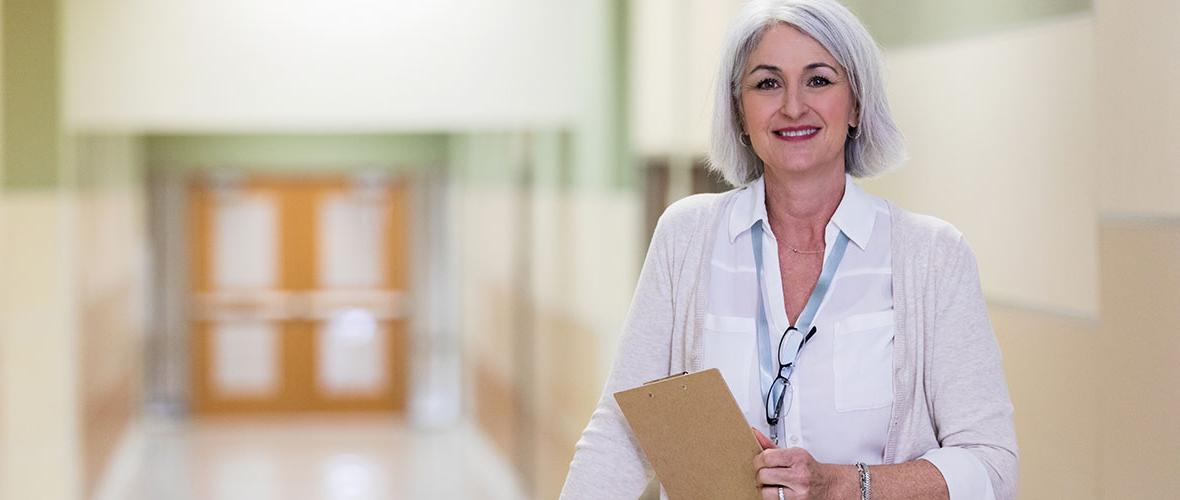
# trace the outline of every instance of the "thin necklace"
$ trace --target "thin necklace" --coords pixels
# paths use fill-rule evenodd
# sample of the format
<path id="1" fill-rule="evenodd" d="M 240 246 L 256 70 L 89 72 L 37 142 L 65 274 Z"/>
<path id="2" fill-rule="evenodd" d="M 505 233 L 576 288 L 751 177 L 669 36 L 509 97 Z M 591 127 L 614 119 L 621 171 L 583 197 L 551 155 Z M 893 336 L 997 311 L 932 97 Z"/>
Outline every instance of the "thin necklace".
<path id="1" fill-rule="evenodd" d="M 791 252 L 797 254 L 807 255 L 820 254 L 824 252 L 824 249 L 814 250 L 800 250 L 796 248 L 788 247 Z"/>

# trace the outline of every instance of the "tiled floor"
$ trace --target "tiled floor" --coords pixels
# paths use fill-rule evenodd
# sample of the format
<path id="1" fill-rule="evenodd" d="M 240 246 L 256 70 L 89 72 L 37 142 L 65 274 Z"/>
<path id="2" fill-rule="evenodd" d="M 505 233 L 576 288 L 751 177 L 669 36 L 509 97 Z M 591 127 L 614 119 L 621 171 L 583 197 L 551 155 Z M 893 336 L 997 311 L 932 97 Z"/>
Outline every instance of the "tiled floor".
<path id="1" fill-rule="evenodd" d="M 491 450 L 480 434 L 465 424 L 450 430 L 415 430 L 393 417 L 349 417 L 218 418 L 191 421 L 145 420 L 133 425 L 98 491 L 96 500 L 330 500 L 467 499 L 513 500 L 522 499 L 510 468 Z"/>

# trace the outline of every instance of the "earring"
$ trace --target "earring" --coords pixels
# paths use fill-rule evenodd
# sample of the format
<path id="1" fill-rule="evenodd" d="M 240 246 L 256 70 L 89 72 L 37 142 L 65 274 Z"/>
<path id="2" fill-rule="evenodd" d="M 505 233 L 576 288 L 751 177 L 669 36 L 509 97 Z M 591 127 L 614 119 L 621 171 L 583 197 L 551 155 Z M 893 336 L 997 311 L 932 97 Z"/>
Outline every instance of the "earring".
<path id="1" fill-rule="evenodd" d="M 739 143 L 748 148 L 751 147 L 750 136 L 742 132 L 739 136 Z"/>
<path id="2" fill-rule="evenodd" d="M 854 126 L 850 126 L 848 136 L 849 138 L 854 140 L 859 139 L 861 135 L 861 131 L 858 127 Z"/>

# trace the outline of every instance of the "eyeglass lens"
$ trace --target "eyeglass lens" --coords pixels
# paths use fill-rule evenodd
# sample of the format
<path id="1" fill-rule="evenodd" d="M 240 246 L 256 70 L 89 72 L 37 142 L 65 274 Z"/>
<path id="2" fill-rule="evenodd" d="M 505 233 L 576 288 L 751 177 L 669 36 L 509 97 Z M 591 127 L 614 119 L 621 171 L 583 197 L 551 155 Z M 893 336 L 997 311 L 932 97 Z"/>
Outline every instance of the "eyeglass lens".
<path id="1" fill-rule="evenodd" d="M 799 330 L 794 327 L 789 327 L 780 340 L 779 347 L 779 357 L 780 371 L 782 365 L 788 365 L 794 362 L 797 355 L 804 340 L 804 336 Z"/>
<path id="2" fill-rule="evenodd" d="M 780 416 L 788 412 L 791 405 L 793 388 L 787 378 L 780 376 L 775 379 L 770 389 L 766 403 L 766 412 L 768 419 L 768 423 L 775 426 Z"/>

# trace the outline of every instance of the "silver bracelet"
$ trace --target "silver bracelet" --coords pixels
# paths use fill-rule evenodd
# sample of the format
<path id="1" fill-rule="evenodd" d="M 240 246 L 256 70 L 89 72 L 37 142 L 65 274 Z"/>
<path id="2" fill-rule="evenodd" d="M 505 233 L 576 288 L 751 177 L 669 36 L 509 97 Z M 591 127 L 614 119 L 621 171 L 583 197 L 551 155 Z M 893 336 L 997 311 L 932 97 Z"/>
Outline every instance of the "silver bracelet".
<path id="1" fill-rule="evenodd" d="M 856 467 L 859 473 L 860 481 L 861 500 L 870 500 L 871 496 L 871 477 L 869 469 L 867 465 L 863 463 L 857 463 Z"/>

